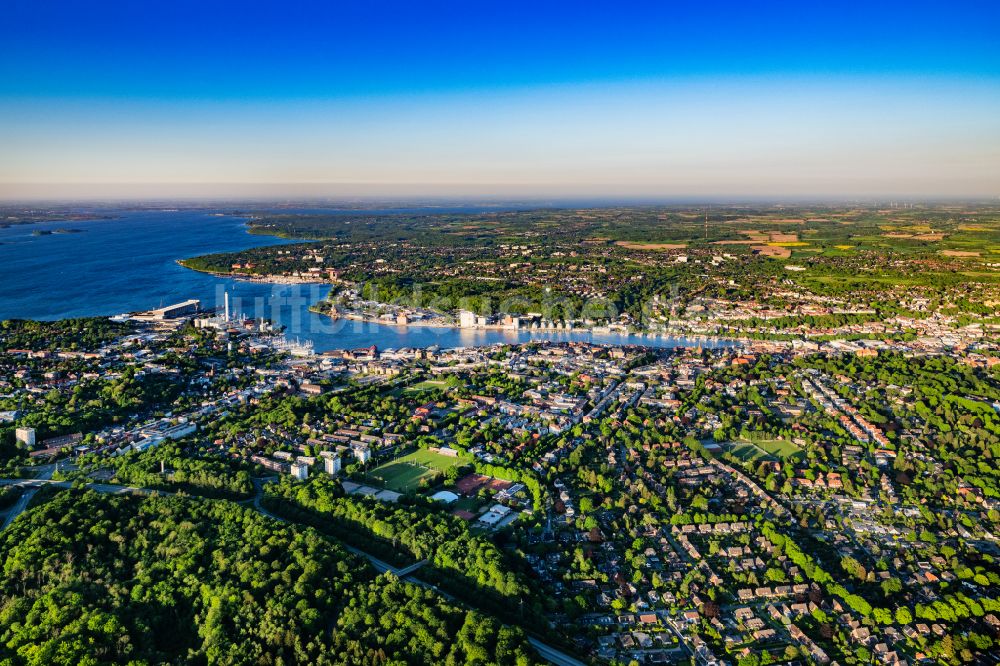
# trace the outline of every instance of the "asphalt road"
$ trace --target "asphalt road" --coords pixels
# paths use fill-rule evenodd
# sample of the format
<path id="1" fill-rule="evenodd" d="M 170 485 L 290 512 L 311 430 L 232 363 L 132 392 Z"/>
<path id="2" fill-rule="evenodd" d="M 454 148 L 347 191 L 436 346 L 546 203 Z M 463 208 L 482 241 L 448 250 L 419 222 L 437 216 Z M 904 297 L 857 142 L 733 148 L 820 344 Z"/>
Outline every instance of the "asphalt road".
<path id="1" fill-rule="evenodd" d="M 585 666 L 584 663 L 534 638 L 529 636 L 528 641 L 538 652 L 541 657 L 553 664 L 557 666 Z"/>
<path id="2" fill-rule="evenodd" d="M 14 480 L 4 479 L 0 480 L 0 485 L 24 485 L 29 487 L 22 494 L 20 498 L 8 512 L 0 526 L 0 531 L 5 530 L 13 520 L 25 510 L 41 485 L 31 483 L 35 481 L 51 483 L 50 479 L 55 470 L 55 465 L 43 465 L 38 468 L 40 474 L 37 480 L 19 479 Z M 7 483 L 9 481 L 14 483 Z"/>
<path id="3" fill-rule="evenodd" d="M 8 512 L 3 522 L 0 526 L 0 531 L 5 530 L 8 526 L 18 515 L 24 511 L 36 492 L 38 488 L 25 491 L 14 505 Z"/>

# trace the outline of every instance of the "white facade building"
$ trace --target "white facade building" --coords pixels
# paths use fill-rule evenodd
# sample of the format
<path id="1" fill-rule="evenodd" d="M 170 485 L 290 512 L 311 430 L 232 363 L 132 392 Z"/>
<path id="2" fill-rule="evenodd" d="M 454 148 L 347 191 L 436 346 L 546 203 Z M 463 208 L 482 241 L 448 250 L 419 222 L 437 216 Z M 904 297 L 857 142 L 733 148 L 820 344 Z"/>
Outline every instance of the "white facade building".
<path id="1" fill-rule="evenodd" d="M 34 428 L 28 427 L 21 427 L 16 429 L 16 441 L 30 448 L 34 448 L 36 444 L 36 432 Z"/>
<path id="2" fill-rule="evenodd" d="M 308 478 L 309 467 L 307 465 L 300 463 L 293 463 L 291 466 L 291 474 L 296 480 L 303 481 Z"/>
<path id="3" fill-rule="evenodd" d="M 477 319 L 475 313 L 467 310 L 461 310 L 459 313 L 459 323 L 461 328 L 475 328 Z"/>

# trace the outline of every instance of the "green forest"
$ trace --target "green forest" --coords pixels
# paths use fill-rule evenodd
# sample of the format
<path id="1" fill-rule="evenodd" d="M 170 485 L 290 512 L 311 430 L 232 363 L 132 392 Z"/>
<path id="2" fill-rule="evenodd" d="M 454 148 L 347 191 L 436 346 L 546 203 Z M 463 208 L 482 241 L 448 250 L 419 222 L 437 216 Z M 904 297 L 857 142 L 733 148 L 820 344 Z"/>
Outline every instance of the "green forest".
<path id="1" fill-rule="evenodd" d="M 231 502 L 192 499 L 101 495 L 90 491 L 63 491 L 18 518 L 0 537 L 0 553 L 4 574 L 0 589 L 0 664 L 192 663 L 217 664 L 420 664 L 424 663 L 529 664 L 536 660 L 522 633 L 476 612 L 459 608 L 434 592 L 399 581 L 389 574 L 378 577 L 366 561 L 345 551 L 338 543 L 314 530 L 285 525 Z"/>

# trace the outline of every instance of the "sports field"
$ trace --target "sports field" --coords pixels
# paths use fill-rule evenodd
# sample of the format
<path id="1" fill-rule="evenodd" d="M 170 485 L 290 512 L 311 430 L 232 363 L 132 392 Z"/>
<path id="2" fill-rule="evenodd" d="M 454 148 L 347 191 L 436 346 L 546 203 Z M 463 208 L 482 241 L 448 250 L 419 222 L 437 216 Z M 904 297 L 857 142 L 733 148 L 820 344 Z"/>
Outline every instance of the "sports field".
<path id="1" fill-rule="evenodd" d="M 755 442 L 737 441 L 726 443 L 722 445 L 732 454 L 741 460 L 755 462 L 767 459 L 774 459 L 783 460 L 800 458 L 802 454 L 801 449 L 790 441 L 784 440 L 760 440 Z"/>
<path id="2" fill-rule="evenodd" d="M 446 390 L 448 389 L 448 383 L 443 380 L 430 379 L 419 382 L 408 387 L 404 391 L 404 393 L 416 393 L 422 391 L 435 389 Z"/>
<path id="3" fill-rule="evenodd" d="M 441 475 L 448 468 L 468 462 L 468 458 L 443 455 L 425 450 L 419 450 L 397 460 L 385 464 L 371 471 L 368 475 L 372 481 L 394 491 L 403 493 L 410 492 L 419 488 L 421 483 L 425 478 L 429 482 L 436 477 Z"/>

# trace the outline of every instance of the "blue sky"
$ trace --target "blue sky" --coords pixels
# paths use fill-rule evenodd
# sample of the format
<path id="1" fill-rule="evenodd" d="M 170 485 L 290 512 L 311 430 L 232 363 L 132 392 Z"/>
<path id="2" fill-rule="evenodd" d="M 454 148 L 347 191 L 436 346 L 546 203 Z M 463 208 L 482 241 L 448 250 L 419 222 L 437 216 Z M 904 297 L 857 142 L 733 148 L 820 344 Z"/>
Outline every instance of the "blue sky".
<path id="1" fill-rule="evenodd" d="M 0 9 L 0 146 L 0 196 L 67 195 L 81 192 L 178 194 L 238 191 L 241 182 L 280 190 L 339 194 L 600 194 L 629 196 L 1000 195 L 1000 4 L 987 2 L 907 3 L 710 2 L 602 3 L 427 2 L 395 3 L 58 2 L 9 0 Z"/>

